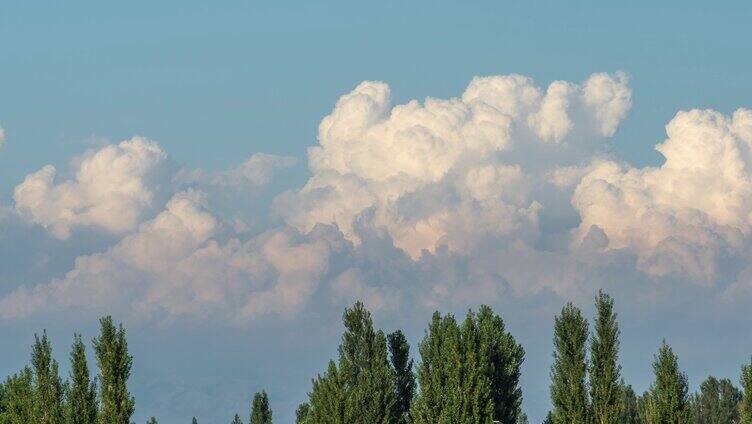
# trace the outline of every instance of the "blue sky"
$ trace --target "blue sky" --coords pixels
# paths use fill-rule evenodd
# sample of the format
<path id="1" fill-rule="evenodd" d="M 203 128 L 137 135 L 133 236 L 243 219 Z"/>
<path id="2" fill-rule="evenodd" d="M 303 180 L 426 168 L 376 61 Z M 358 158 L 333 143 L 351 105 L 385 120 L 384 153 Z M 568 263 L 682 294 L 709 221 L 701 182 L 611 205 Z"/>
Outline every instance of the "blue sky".
<path id="1" fill-rule="evenodd" d="M 221 2 L 131 2 L 115 6 L 89 1 L 72 3 L 0 4 L 0 124 L 6 135 L 0 151 L 0 291 L 6 308 L 28 302 L 26 313 L 0 320 L 0 337 L 6 341 L 0 372 L 12 373 L 25 363 L 33 331 L 48 327 L 62 361 L 73 329 L 93 337 L 97 315 L 110 310 L 127 323 L 137 367 L 133 385 L 139 422 L 154 414 L 164 423 L 185 422 L 193 415 L 215 423 L 245 411 L 252 391 L 267 388 L 280 421 L 289 423 L 312 378 L 335 352 L 340 311 L 354 296 L 376 296 L 375 306 L 402 298 L 398 308 L 375 310 L 376 321 L 387 329 L 405 327 L 413 343 L 418 342 L 433 306 L 458 313 L 479 303 L 464 292 L 489 288 L 499 295 L 490 299 L 528 350 L 525 372 L 525 410 L 535 423 L 547 412 L 551 316 L 569 298 L 588 309 L 596 289 L 604 286 L 616 296 L 624 322 L 624 374 L 641 391 L 650 383 L 650 359 L 663 336 L 674 344 L 694 386 L 707 374 L 733 377 L 752 350 L 742 312 L 752 299 L 745 288 L 749 258 L 746 177 L 717 172 L 738 165 L 720 153 L 714 167 L 682 180 L 690 166 L 648 174 L 643 167 L 664 163 L 653 147 L 667 138 L 665 125 L 675 122 L 675 141 L 664 152 L 691 165 L 715 154 L 716 130 L 745 145 L 744 119 L 730 116 L 739 108 L 751 107 L 750 2 L 515 2 Z M 553 80 L 570 81 L 569 131 L 555 139 L 573 150 L 484 150 L 478 164 L 498 155 L 497 177 L 518 164 L 526 185 L 508 181 L 498 186 L 504 201 L 516 208 L 509 227 L 470 239 L 448 227 L 436 229 L 443 236 L 429 244 L 401 224 L 420 217 L 457 214 L 475 204 L 462 202 L 445 210 L 431 204 L 457 186 L 453 176 L 477 169 L 461 160 L 440 171 L 435 170 L 453 152 L 419 158 L 405 172 L 424 167 L 431 184 L 393 204 L 376 202 L 330 223 L 326 201 L 303 187 L 336 187 L 343 193 L 334 209 L 341 212 L 362 197 L 342 180 L 325 182 L 334 165 L 309 161 L 307 150 L 324 140 L 326 160 L 355 152 L 339 150 L 336 133 L 319 135 L 318 126 L 361 81 L 384 81 L 391 89 L 391 106 L 416 100 L 460 98 L 474 76 L 527 75 L 542 94 Z M 113 292 L 113 297 L 84 309 L 43 298 L 17 296 L 26 287 L 71 280 L 77 257 L 95 256 L 119 268 L 99 278 L 119 282 L 132 252 L 127 238 L 145 232 L 153 242 L 162 227 L 142 227 L 162 216 L 177 216 L 185 203 L 211 234 L 192 248 L 203 248 L 212 241 L 229 251 L 236 239 L 252 257 L 282 244 L 288 256 L 303 253 L 321 259 L 304 270 L 290 270 L 267 254 L 263 270 L 240 282 L 259 288 L 309 279 L 316 283 L 291 288 L 302 299 L 280 309 L 236 319 L 197 301 L 174 303 L 171 294 L 183 286 L 159 287 L 157 277 L 140 269 L 125 280 L 139 279 L 139 291 Z M 153 160 L 137 178 L 150 200 L 129 196 L 127 202 L 79 182 L 72 190 L 88 193 L 71 200 L 61 194 L 14 198 L 14 189 L 47 164 L 58 169 L 52 188 L 73 180 L 81 162 L 98 163 L 96 153 L 138 135 L 157 143 L 122 147 L 111 154 Z M 609 73 L 609 84 L 629 91 L 629 102 L 619 103 L 615 130 L 589 135 L 589 111 L 587 82 L 594 73 Z M 351 173 L 369 193 L 405 188 L 382 178 L 386 170 L 351 155 Z M 576 169 L 573 185 L 559 193 L 539 181 L 550 161 Z M 607 197 L 593 181 L 607 180 L 613 189 L 635 189 L 645 204 Z M 86 212 L 99 206 L 134 212 L 116 223 Z M 711 108 L 726 117 L 691 116 L 672 122 L 678 111 Z M 490 223 L 507 219 L 508 209 L 479 207 Z M 74 201 L 75 223 L 61 222 L 53 212 L 70 205 Z M 605 157 L 624 167 L 623 172 L 589 166 Z M 250 163 L 248 175 L 236 168 L 256 153 L 276 155 Z M 519 211 L 533 212 L 533 201 L 543 205 L 535 222 L 527 222 Z M 423 295 L 445 280 L 446 297 Z M 669 181 L 688 192 L 650 185 L 656 180 Z M 323 234 L 311 229 L 314 223 L 339 225 Z M 493 262 L 507 264 L 503 270 L 475 272 Z M 171 204 L 169 199 L 186 189 L 194 193 Z M 543 276 L 522 268 L 521 263 L 548 271 Z M 591 260 L 584 240 L 600 249 Z M 98 286 L 88 280 L 77 295 Z M 410 299 L 421 299 L 426 306 L 413 308 Z M 513 133 L 512 145 L 528 137 Z M 633 214 L 615 219 L 619 209 Z M 704 201 L 703 191 L 718 195 Z M 588 234 L 591 224 L 603 230 Z M 421 247 L 431 254 L 419 259 Z"/>

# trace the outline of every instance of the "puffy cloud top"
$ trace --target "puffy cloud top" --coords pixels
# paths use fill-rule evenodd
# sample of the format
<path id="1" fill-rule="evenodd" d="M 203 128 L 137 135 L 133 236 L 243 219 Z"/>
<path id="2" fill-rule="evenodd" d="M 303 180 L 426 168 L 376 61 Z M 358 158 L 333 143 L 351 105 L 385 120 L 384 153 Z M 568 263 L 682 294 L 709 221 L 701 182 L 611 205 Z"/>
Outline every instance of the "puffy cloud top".
<path id="1" fill-rule="evenodd" d="M 752 111 L 740 108 L 730 118 L 712 110 L 694 110 L 678 113 L 666 128 L 668 138 L 656 148 L 666 159 L 661 167 L 634 168 L 611 161 L 596 163 L 584 177 L 575 191 L 572 202 L 582 218 L 579 233 L 580 239 L 594 226 L 600 228 L 608 238 L 608 248 L 630 248 L 637 253 L 641 269 L 655 275 L 690 274 L 708 282 L 717 275 L 718 260 L 725 255 L 740 253 L 750 235 L 752 218 Z"/>
<path id="2" fill-rule="evenodd" d="M 72 228 L 90 226 L 116 234 L 122 234 L 137 227 L 146 211 L 154 208 L 155 194 L 165 182 L 159 180 L 167 155 L 156 143 L 141 137 L 135 137 L 115 145 L 108 145 L 96 151 L 91 151 L 79 158 L 75 166 L 73 178 L 60 182 L 56 181 L 57 169 L 50 164 L 27 176 L 23 182 L 15 188 L 14 197 L 16 208 L 24 217 L 49 229 L 54 236 L 61 239 L 69 238 Z"/>
<path id="3" fill-rule="evenodd" d="M 334 223 L 353 241 L 359 241 L 352 224 L 366 211 L 373 215 L 373 224 L 387 228 L 397 244 L 416 258 L 423 249 L 433 251 L 439 243 L 455 250 L 466 250 L 486 235 L 505 236 L 536 231 L 540 202 L 528 193 L 536 177 L 529 172 L 538 167 L 525 152 L 547 150 L 555 156 L 563 156 L 577 144 L 612 135 L 631 106 L 631 93 L 624 75 L 595 74 L 581 85 L 556 80 L 544 93 L 528 78 L 517 75 L 474 78 L 460 98 L 444 99 L 427 98 L 422 104 L 414 100 L 402 105 L 391 106 L 389 86 L 380 82 L 364 82 L 340 98 L 331 114 L 323 119 L 319 127 L 319 145 L 309 150 L 309 166 L 313 175 L 296 197 L 284 204 L 289 223 L 302 230 L 309 230 L 317 223 Z"/>

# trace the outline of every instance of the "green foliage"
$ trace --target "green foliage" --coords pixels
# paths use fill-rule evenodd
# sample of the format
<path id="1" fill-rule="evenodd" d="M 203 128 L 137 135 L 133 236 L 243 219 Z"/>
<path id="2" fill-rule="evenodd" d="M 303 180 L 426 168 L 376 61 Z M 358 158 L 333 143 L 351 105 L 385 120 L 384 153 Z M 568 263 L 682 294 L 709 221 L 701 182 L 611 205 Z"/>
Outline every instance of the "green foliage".
<path id="1" fill-rule="evenodd" d="M 622 397 L 620 391 L 621 387 L 619 383 L 621 367 L 618 363 L 619 347 L 619 338 L 620 332 L 614 310 L 614 301 L 610 296 L 600 290 L 595 300 L 596 314 L 594 322 L 594 332 L 590 347 L 591 356 L 590 379 L 590 394 L 594 423 L 599 424 L 616 424 L 619 419 Z"/>
<path id="2" fill-rule="evenodd" d="M 521 413 L 522 397 L 522 391 L 520 385 L 521 368 L 525 353 L 523 348 L 505 328 L 505 324 L 500 316 L 493 313 L 490 307 L 482 305 L 479 310 L 477 319 L 481 345 L 486 349 L 488 368 L 486 373 L 490 383 L 494 406 L 493 419 L 503 424 L 516 424 Z"/>
<path id="3" fill-rule="evenodd" d="M 743 398 L 740 405 L 740 424 L 752 424 L 752 359 L 750 363 L 742 366 L 740 382 L 743 390 Z"/>
<path id="4" fill-rule="evenodd" d="M 97 421 L 97 394 L 96 383 L 91 380 L 86 357 L 85 346 L 80 335 L 74 335 L 74 341 L 70 356 L 71 365 L 70 378 L 70 388 L 67 394 L 66 417 L 67 424 L 95 424 Z"/>
<path id="5" fill-rule="evenodd" d="M 296 419 L 295 424 L 304 424 L 308 422 L 308 418 L 310 406 L 307 402 L 304 402 L 299 405 L 296 411 Z"/>
<path id="6" fill-rule="evenodd" d="M 232 420 L 231 424 L 243 424 L 243 423 L 238 414 L 235 414 L 233 421 Z"/>
<path id="7" fill-rule="evenodd" d="M 192 420 L 192 424 L 198 424 L 198 422 L 195 416 L 194 418 L 193 416 Z"/>
<path id="8" fill-rule="evenodd" d="M 58 373 L 58 363 L 52 356 L 52 350 L 45 330 L 41 338 L 35 334 L 35 342 L 32 348 L 31 362 L 34 373 L 33 382 L 33 418 L 35 424 L 63 424 L 64 419 L 63 400 L 63 385 Z"/>
<path id="9" fill-rule="evenodd" d="M 268 397 L 265 391 L 255 393 L 252 404 L 251 415 L 249 422 L 249 424 L 272 424 L 272 412 L 269 405 Z"/>
<path id="10" fill-rule="evenodd" d="M 546 417 L 543 422 L 543 424 L 554 424 L 553 412 L 549 411 Z"/>
<path id="11" fill-rule="evenodd" d="M 421 391 L 415 402 L 412 412 L 413 422 L 420 424 L 479 423 L 492 423 L 494 410 L 493 396 L 489 374 L 490 369 L 488 344 L 484 343 L 475 314 L 469 312 L 465 321 L 460 328 L 452 315 L 441 316 L 437 311 L 420 346 L 421 362 L 418 368 L 418 379 L 421 387 Z"/>
<path id="12" fill-rule="evenodd" d="M 587 424 L 589 419 L 589 413 L 588 394 L 585 380 L 587 371 L 586 356 L 586 342 L 588 338 L 588 324 L 578 309 L 569 302 L 555 319 L 554 332 L 554 361 L 551 372 L 551 397 L 554 408 L 553 413 L 553 420 L 555 424 Z"/>
<path id="13" fill-rule="evenodd" d="M 0 423 L 5 424 L 27 424 L 33 422 L 34 410 L 33 373 L 30 367 L 25 367 L 22 371 L 9 377 L 2 386 L 2 402 L 0 405 Z"/>
<path id="14" fill-rule="evenodd" d="M 394 374 L 388 362 L 386 337 L 382 331 L 374 331 L 370 314 L 359 301 L 352 308 L 346 309 L 343 318 L 345 329 L 339 349 L 339 363 L 330 362 L 329 368 L 324 376 L 319 376 L 314 382 L 310 398 L 310 408 L 309 415 L 312 423 L 321 424 L 335 423 L 362 424 L 384 424 L 391 423 L 395 400 L 394 381 Z"/>
<path id="15" fill-rule="evenodd" d="M 742 399 L 742 394 L 740 390 L 736 388 L 729 379 L 723 379 L 719 380 L 711 376 L 706 379 L 700 386 L 700 392 L 693 397 L 692 405 L 694 422 L 698 424 L 720 424 L 735 423 L 739 421 L 739 405 Z"/>
<path id="16" fill-rule="evenodd" d="M 101 411 L 99 418 L 99 424 L 130 424 L 130 420 L 135 408 L 135 401 L 128 391 L 127 382 L 130 376 L 132 364 L 132 357 L 129 353 L 124 329 L 121 323 L 117 328 L 110 316 L 100 319 L 100 336 L 93 341 L 99 368 Z"/>
<path id="17" fill-rule="evenodd" d="M 685 424 L 690 422 L 691 414 L 688 397 L 688 385 L 686 375 L 680 371 L 677 357 L 669 346 L 664 341 L 656 357 L 653 365 L 655 380 L 646 399 L 646 416 L 648 424 Z"/>
<path id="18" fill-rule="evenodd" d="M 405 424 L 410 422 L 410 406 L 415 392 L 416 384 L 415 375 L 413 372 L 413 361 L 409 356 L 409 345 L 402 331 L 398 330 L 388 335 L 388 341 L 391 365 L 394 372 L 394 381 L 395 401 L 393 411 L 393 418 L 392 422 L 400 424 Z"/>
<path id="19" fill-rule="evenodd" d="M 639 404 L 638 398 L 631 386 L 627 385 L 622 381 L 620 384 L 620 392 L 621 396 L 619 416 L 617 422 L 620 424 L 636 424 L 640 423 Z"/>
<path id="20" fill-rule="evenodd" d="M 152 416 L 148 421 L 147 419 L 147 424 L 158 424 L 158 422 L 155 417 Z"/>

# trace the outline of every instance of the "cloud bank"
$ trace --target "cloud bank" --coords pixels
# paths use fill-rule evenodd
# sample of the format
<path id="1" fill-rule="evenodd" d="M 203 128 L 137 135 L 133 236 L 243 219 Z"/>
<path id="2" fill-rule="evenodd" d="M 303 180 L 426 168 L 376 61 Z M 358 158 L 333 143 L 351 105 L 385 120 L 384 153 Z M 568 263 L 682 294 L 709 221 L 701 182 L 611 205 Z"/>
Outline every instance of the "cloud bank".
<path id="1" fill-rule="evenodd" d="M 164 321 L 185 315 L 241 324 L 267 316 L 293 316 L 305 308 L 339 306 L 363 298 L 372 309 L 394 310 L 407 303 L 427 309 L 541 295 L 576 297 L 606 283 L 627 286 L 639 281 L 657 288 L 678 278 L 710 290 L 720 301 L 751 290 L 744 264 L 750 257 L 752 112 L 742 108 L 729 117 L 711 110 L 680 111 L 666 127 L 667 139 L 656 147 L 666 160 L 660 167 L 635 168 L 610 154 L 608 142 L 632 108 L 631 92 L 626 75 L 598 73 L 579 83 L 556 81 L 542 88 L 523 75 L 475 77 L 459 97 L 393 105 L 388 84 L 366 81 L 342 97 L 318 127 L 318 143 L 307 151 L 310 176 L 303 187 L 287 189 L 272 200 L 271 211 L 277 219 L 262 227 L 238 224 L 237 217 L 270 206 L 251 196 L 250 204 L 233 200 L 271 185 L 277 170 L 293 166 L 297 159 L 257 153 L 237 166 L 218 172 L 176 168 L 158 143 L 138 137 L 90 151 L 73 161 L 70 177 L 60 176 L 51 164 L 29 175 L 15 188 L 13 211 L 25 221 L 42 227 L 63 244 L 78 231 L 102 232 L 115 240 L 108 248 L 79 256 L 69 271 L 50 281 L 27 281 L 0 299 L 0 316 L 7 319 L 42 313 L 94 309 L 116 310 Z"/>

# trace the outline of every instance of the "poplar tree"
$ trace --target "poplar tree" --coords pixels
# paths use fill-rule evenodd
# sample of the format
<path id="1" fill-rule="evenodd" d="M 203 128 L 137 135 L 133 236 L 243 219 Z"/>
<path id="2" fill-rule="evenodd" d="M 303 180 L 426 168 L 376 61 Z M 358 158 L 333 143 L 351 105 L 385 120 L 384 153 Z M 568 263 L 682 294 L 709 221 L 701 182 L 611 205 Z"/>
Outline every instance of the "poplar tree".
<path id="1" fill-rule="evenodd" d="M 516 424 L 521 413 L 522 395 L 520 384 L 521 369 L 525 353 L 521 345 L 517 343 L 514 337 L 505 329 L 505 325 L 501 317 L 493 312 L 489 306 L 482 305 L 479 310 L 477 320 L 482 345 L 486 351 L 488 365 L 487 374 L 490 383 L 494 406 L 493 419 L 503 424 Z"/>
<path id="2" fill-rule="evenodd" d="M 251 414 L 249 424 L 272 424 L 272 412 L 269 406 L 268 396 L 265 391 L 255 393 L 252 404 Z"/>
<path id="3" fill-rule="evenodd" d="M 94 349 L 96 354 L 99 371 L 101 409 L 100 414 L 100 424 L 130 424 L 130 419 L 133 414 L 135 406 L 135 401 L 128 391 L 127 382 L 130 376 L 133 358 L 128 352 L 125 330 L 121 324 L 116 327 L 111 316 L 100 319 L 100 336 L 94 340 Z"/>
<path id="4" fill-rule="evenodd" d="M 33 371 L 27 366 L 22 371 L 7 378 L 3 385 L 2 408 L 2 413 L 0 422 L 4 424 L 25 424 L 32 423 L 34 419 L 34 408 Z"/>
<path id="5" fill-rule="evenodd" d="M 346 309 L 343 318 L 345 329 L 339 349 L 339 363 L 330 362 L 329 368 L 324 376 L 319 376 L 310 395 L 310 415 L 313 423 L 382 424 L 391 423 L 395 400 L 394 383 L 394 376 L 388 360 L 386 337 L 383 332 L 374 330 L 371 315 L 359 301 L 351 308 Z"/>
<path id="6" fill-rule="evenodd" d="M 91 380 L 86 357 L 85 346 L 80 335 L 75 334 L 70 356 L 71 366 L 70 377 L 71 385 L 67 395 L 67 424 L 95 424 L 97 421 L 97 414 L 96 383 Z"/>
<path id="7" fill-rule="evenodd" d="M 638 398 L 631 386 L 627 385 L 622 382 L 620 391 L 621 397 L 619 417 L 617 422 L 620 424 L 636 424 L 641 423 L 639 413 L 639 405 Z"/>
<path id="8" fill-rule="evenodd" d="M 235 414 L 233 421 L 232 420 L 231 424 L 243 424 L 243 423 L 238 414 Z"/>
<path id="9" fill-rule="evenodd" d="M 688 385 L 686 375 L 680 371 L 677 357 L 671 348 L 664 341 L 655 359 L 653 366 L 655 376 L 655 380 L 650 389 L 647 399 L 647 419 L 649 424 L 686 424 L 690 422 L 691 414 L 688 401 Z"/>
<path id="10" fill-rule="evenodd" d="M 393 411 L 393 422 L 397 424 L 405 424 L 409 422 L 409 417 L 410 407 L 415 391 L 416 382 L 413 370 L 413 361 L 409 356 L 409 345 L 404 335 L 400 329 L 388 335 L 388 340 L 390 356 L 390 360 L 394 373 L 394 381 L 395 401 Z"/>
<path id="11" fill-rule="evenodd" d="M 452 315 L 441 316 L 437 311 L 433 317 L 425 336 L 419 347 L 421 358 L 417 374 L 421 389 L 412 408 L 413 422 L 417 424 L 452 423 L 493 423 L 494 405 L 491 384 L 489 378 L 489 347 L 484 341 L 479 330 L 475 314 L 470 311 L 461 328 Z"/>
<path id="12" fill-rule="evenodd" d="M 590 376 L 590 395 L 594 420 L 596 424 L 617 424 L 619 417 L 621 398 L 619 381 L 621 368 L 618 363 L 619 347 L 619 338 L 620 332 L 614 310 L 614 301 L 610 296 L 602 291 L 599 291 L 595 299 L 596 316 L 594 322 L 594 332 L 590 346 L 591 359 Z"/>
<path id="13" fill-rule="evenodd" d="M 739 405 L 742 399 L 742 393 L 733 384 L 729 379 L 723 379 L 719 380 L 710 375 L 700 386 L 700 392 L 693 397 L 692 407 L 694 418 L 694 422 L 698 424 L 719 424 L 736 423 L 739 419 Z"/>
<path id="14" fill-rule="evenodd" d="M 52 350 L 45 330 L 41 338 L 35 334 L 35 342 L 32 349 L 31 363 L 34 371 L 33 386 L 34 424 L 62 424 L 64 420 L 63 399 L 63 386 L 59 374 L 57 361 L 52 356 Z"/>
<path id="15" fill-rule="evenodd" d="M 554 363 L 551 370 L 551 395 L 553 406 L 553 420 L 555 424 L 588 424 L 589 414 L 588 394 L 585 380 L 587 371 L 586 354 L 586 344 L 588 336 L 588 325 L 580 310 L 569 302 L 555 319 L 554 332 Z"/>
<path id="16" fill-rule="evenodd" d="M 740 382 L 743 390 L 743 398 L 740 405 L 740 424 L 752 424 L 752 359 L 750 363 L 742 366 Z"/>
<path id="17" fill-rule="evenodd" d="M 295 424 L 303 424 L 308 422 L 308 417 L 310 406 L 307 402 L 304 402 L 299 405 L 296 411 L 296 419 Z"/>

